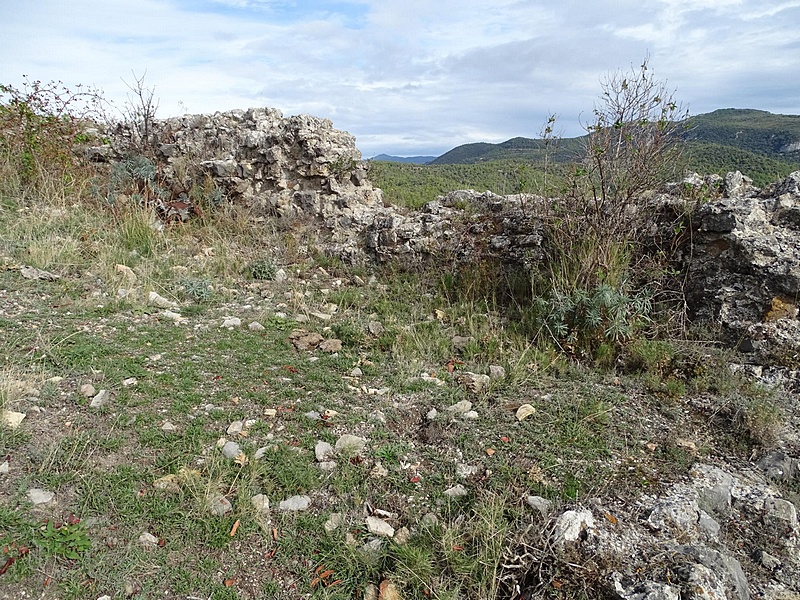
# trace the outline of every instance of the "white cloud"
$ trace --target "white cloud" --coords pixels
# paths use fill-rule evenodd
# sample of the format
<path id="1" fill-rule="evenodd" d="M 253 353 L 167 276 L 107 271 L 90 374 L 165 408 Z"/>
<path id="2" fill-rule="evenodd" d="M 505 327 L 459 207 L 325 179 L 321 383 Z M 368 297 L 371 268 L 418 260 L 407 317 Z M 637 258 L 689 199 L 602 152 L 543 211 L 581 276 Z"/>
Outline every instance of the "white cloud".
<path id="1" fill-rule="evenodd" d="M 638 0 L 549 2 L 542 0 L 155 0 L 39 0 L 35 10 L 20 2 L 0 3 L 0 38 L 6 51 L 0 69 L 0 82 L 18 84 L 23 73 L 39 79 L 96 84 L 120 103 L 128 92 L 122 80 L 147 72 L 146 83 L 155 86 L 163 114 L 178 114 L 181 103 L 194 113 L 262 105 L 276 106 L 286 113 L 308 112 L 333 119 L 335 126 L 354 132 L 364 153 L 440 153 L 458 144 L 474 141 L 499 141 L 518 135 L 535 135 L 550 112 L 560 113 L 565 136 L 580 134 L 579 114 L 590 112 L 604 72 L 637 65 L 649 51 L 653 72 L 668 81 L 695 112 L 735 106 L 800 113 L 792 78 L 800 69 L 800 0 L 663 0 L 645 5 Z"/>

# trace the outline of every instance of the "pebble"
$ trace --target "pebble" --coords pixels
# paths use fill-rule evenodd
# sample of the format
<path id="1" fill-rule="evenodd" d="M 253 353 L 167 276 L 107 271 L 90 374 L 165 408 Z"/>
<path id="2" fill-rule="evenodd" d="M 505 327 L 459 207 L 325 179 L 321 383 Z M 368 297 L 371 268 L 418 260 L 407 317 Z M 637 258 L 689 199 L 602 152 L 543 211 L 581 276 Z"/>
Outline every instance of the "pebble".
<path id="1" fill-rule="evenodd" d="M 255 331 L 260 332 L 265 331 L 265 327 L 263 325 L 256 321 L 255 321 L 248 324 L 248 329 L 252 331 Z"/>
<path id="2" fill-rule="evenodd" d="M 263 413 L 265 417 L 270 418 L 274 418 L 277 414 L 277 409 L 271 408 L 266 408 L 268 409 L 264 409 Z"/>
<path id="3" fill-rule="evenodd" d="M 138 379 L 135 377 L 130 377 L 122 381 L 123 388 L 124 387 L 128 387 L 136 385 L 138 383 Z"/>
<path id="4" fill-rule="evenodd" d="M 92 399 L 89 406 L 92 408 L 99 408 L 106 404 L 110 398 L 110 394 L 108 390 L 100 390 Z"/>
<path id="5" fill-rule="evenodd" d="M 0 410 L 0 423 L 12 429 L 17 429 L 26 415 L 25 413 L 15 411 L 5 410 Z"/>
<path id="6" fill-rule="evenodd" d="M 226 431 L 227 435 L 238 435 L 243 431 L 244 427 L 244 421 L 233 421 L 228 427 Z"/>
<path id="7" fill-rule="evenodd" d="M 267 496 L 262 494 L 258 494 L 251 498 L 251 502 L 254 508 L 260 513 L 264 514 L 268 513 L 270 509 L 270 505 L 269 500 Z"/>
<path id="8" fill-rule="evenodd" d="M 457 498 L 466 496 L 468 493 L 465 487 L 460 484 L 458 484 L 448 489 L 443 492 L 443 494 L 451 498 Z"/>
<path id="9" fill-rule="evenodd" d="M 327 339 L 320 343 L 319 348 L 322 352 L 331 353 L 336 353 L 342 351 L 342 344 L 341 340 L 333 338 L 334 339 Z"/>
<path id="10" fill-rule="evenodd" d="M 363 450 L 366 444 L 366 440 L 365 438 L 349 434 L 343 434 L 336 442 L 335 447 L 336 453 L 343 453 L 358 454 Z"/>
<path id="11" fill-rule="evenodd" d="M 224 328 L 228 328 L 230 329 L 241 326 L 241 319 L 237 317 L 226 317 L 223 321 L 220 327 Z"/>
<path id="12" fill-rule="evenodd" d="M 480 467 L 476 465 L 469 465 L 461 463 L 456 463 L 456 475 L 462 478 L 467 478 L 478 474 Z"/>
<path id="13" fill-rule="evenodd" d="M 363 372 L 362 371 L 359 367 L 355 367 L 350 371 L 349 376 L 357 378 L 363 376 Z"/>
<path id="14" fill-rule="evenodd" d="M 268 448 L 266 447 L 260 447 L 255 451 L 254 456 L 253 455 L 254 460 L 260 460 L 265 454 Z"/>
<path id="15" fill-rule="evenodd" d="M 162 430 L 166 432 L 173 432 L 177 430 L 177 426 L 172 423 L 169 421 L 165 421 L 163 425 L 161 427 Z"/>
<path id="16" fill-rule="evenodd" d="M 146 548 L 151 549 L 158 547 L 159 539 L 155 536 L 148 532 L 143 532 L 138 539 L 139 544 Z"/>
<path id="17" fill-rule="evenodd" d="M 334 453 L 334 448 L 328 442 L 322 441 L 318 441 L 315 446 L 315 456 L 317 461 L 322 462 L 326 460 L 331 457 Z"/>
<path id="18" fill-rule="evenodd" d="M 384 520 L 374 516 L 371 516 L 366 519 L 367 530 L 372 534 L 390 538 L 394 536 L 395 532 L 394 528 Z"/>
<path id="19" fill-rule="evenodd" d="M 227 441 L 222 448 L 222 452 L 225 457 L 229 459 L 233 459 L 237 457 L 241 453 L 241 449 L 239 444 L 235 442 L 231 441 Z"/>
<path id="20" fill-rule="evenodd" d="M 471 411 L 473 404 L 469 401 L 465 400 L 461 400 L 455 404 L 450 406 L 446 408 L 447 411 L 452 413 L 462 415 L 470 411 Z"/>
<path id="21" fill-rule="evenodd" d="M 337 463 L 334 461 L 323 461 L 318 463 L 318 467 L 322 470 L 328 472 L 335 470 Z"/>
<path id="22" fill-rule="evenodd" d="M 209 497 L 207 501 L 207 507 L 212 514 L 216 516 L 223 516 L 232 510 L 232 503 L 224 496 L 218 493 Z"/>
<path id="23" fill-rule="evenodd" d="M 29 500 L 35 505 L 45 504 L 50 502 L 54 499 L 55 495 L 54 493 L 49 491 L 38 488 L 30 488 L 26 494 Z"/>
<path id="24" fill-rule="evenodd" d="M 501 379 L 505 377 L 506 373 L 505 369 L 501 366 L 497 365 L 489 365 L 489 375 L 490 379 Z"/>
<path id="25" fill-rule="evenodd" d="M 406 527 L 402 527 L 396 531 L 393 539 L 397 544 L 402 545 L 407 543 L 411 539 L 411 534 L 410 530 Z"/>
<path id="26" fill-rule="evenodd" d="M 10 463 L 6 460 L 1 463 L 0 464 L 0 474 L 5 474 L 9 473 L 10 469 Z"/>
<path id="27" fill-rule="evenodd" d="M 161 296 L 157 292 L 151 291 L 148 296 L 148 302 L 153 305 L 159 308 L 165 309 L 176 308 L 179 306 L 176 302 L 171 301 Z"/>
<path id="28" fill-rule="evenodd" d="M 426 419 L 430 421 L 431 421 L 435 420 L 438 415 L 438 412 L 436 408 L 433 408 L 426 413 Z"/>
<path id="29" fill-rule="evenodd" d="M 463 414 L 463 418 L 469 420 L 476 420 L 480 417 L 479 416 L 477 412 L 473 410 L 471 410 Z"/>
<path id="30" fill-rule="evenodd" d="M 280 502 L 278 509 L 282 511 L 305 511 L 311 506 L 311 497 L 304 495 L 296 495 Z"/>
<path id="31" fill-rule="evenodd" d="M 83 396 L 87 397 L 93 397 L 97 393 L 95 387 L 90 383 L 85 383 L 80 388 L 80 392 Z"/>
<path id="32" fill-rule="evenodd" d="M 540 496 L 535 496 L 531 495 L 526 497 L 525 500 L 526 504 L 535 510 L 537 510 L 543 517 L 547 517 L 553 509 L 553 502 Z"/>
<path id="33" fill-rule="evenodd" d="M 374 478 L 380 478 L 388 476 L 388 470 L 378 461 L 371 470 L 370 475 Z"/>
<path id="34" fill-rule="evenodd" d="M 172 321 L 179 322 L 186 319 L 180 313 L 169 310 L 164 310 L 161 314 L 164 318 Z"/>
<path id="35" fill-rule="evenodd" d="M 332 513 L 326 521 L 324 525 L 325 532 L 331 533 L 340 527 L 345 523 L 344 515 L 341 513 Z"/>

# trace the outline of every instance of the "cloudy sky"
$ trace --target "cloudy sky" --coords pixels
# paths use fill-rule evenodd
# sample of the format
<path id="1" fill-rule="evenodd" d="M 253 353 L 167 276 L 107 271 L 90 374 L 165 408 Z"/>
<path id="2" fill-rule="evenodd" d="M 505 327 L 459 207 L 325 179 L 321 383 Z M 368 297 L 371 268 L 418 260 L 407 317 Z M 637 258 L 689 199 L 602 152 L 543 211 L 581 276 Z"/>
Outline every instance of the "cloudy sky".
<path id="1" fill-rule="evenodd" d="M 667 82 L 694 115 L 726 107 L 754 108 L 787 114 L 800 114 L 800 0 L 90 0 L 0 0 L 0 83 L 21 85 L 23 73 L 34 79 L 93 84 L 118 104 L 123 104 L 134 74 L 143 75 L 160 99 L 159 116 L 263 106 L 277 107 L 286 115 L 305 113 L 330 118 L 336 127 L 353 133 L 363 154 L 438 155 L 459 144 L 478 141 L 499 142 L 515 136 L 537 137 L 549 113 L 559 114 L 558 128 L 565 136 L 581 135 L 580 119 L 591 113 L 604 74 L 638 65 L 648 53 L 652 73 Z"/>

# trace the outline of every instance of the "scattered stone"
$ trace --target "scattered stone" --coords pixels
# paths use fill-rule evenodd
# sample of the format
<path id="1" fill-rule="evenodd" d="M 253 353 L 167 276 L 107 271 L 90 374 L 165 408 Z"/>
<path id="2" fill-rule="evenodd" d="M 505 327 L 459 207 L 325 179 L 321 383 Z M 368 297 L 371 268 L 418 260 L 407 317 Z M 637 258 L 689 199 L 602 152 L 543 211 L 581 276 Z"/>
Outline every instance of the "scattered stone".
<path id="1" fill-rule="evenodd" d="M 427 373 L 421 373 L 419 379 L 424 382 L 433 384 L 440 387 L 445 385 L 445 381 L 438 378 Z"/>
<path id="2" fill-rule="evenodd" d="M 580 540 L 582 535 L 585 531 L 595 529 L 595 523 L 591 511 L 587 510 L 570 510 L 562 513 L 556 521 L 554 530 L 552 536 L 553 543 L 557 547 L 563 548 L 565 545 L 574 543 Z"/>
<path id="3" fill-rule="evenodd" d="M 445 410 L 451 413 L 459 415 L 463 415 L 468 412 L 472 409 L 472 402 L 466 400 L 462 400 L 446 408 Z"/>
<path id="4" fill-rule="evenodd" d="M 309 411 L 303 414 L 303 416 L 311 420 L 312 420 L 316 421 L 321 419 L 321 414 L 317 411 Z"/>
<path id="5" fill-rule="evenodd" d="M 349 376 L 351 377 L 358 378 L 363 376 L 363 372 L 362 371 L 359 367 L 355 367 L 350 371 Z"/>
<path id="6" fill-rule="evenodd" d="M 248 329 L 252 331 L 261 332 L 265 331 L 265 327 L 257 321 L 252 322 L 248 324 Z"/>
<path id="7" fill-rule="evenodd" d="M 238 420 L 232 422 L 228 427 L 226 431 L 227 435 L 238 435 L 242 433 L 244 429 L 244 421 Z"/>
<path id="8" fill-rule="evenodd" d="M 490 376 L 483 374 L 478 374 L 467 371 L 458 374 L 457 379 L 460 384 L 464 386 L 473 393 L 479 393 L 487 389 L 490 383 Z"/>
<path id="9" fill-rule="evenodd" d="M 35 505 L 47 504 L 53 500 L 56 495 L 52 492 L 38 488 L 32 488 L 27 491 L 27 496 L 30 501 Z"/>
<path id="10" fill-rule="evenodd" d="M 355 455 L 360 453 L 364 448 L 366 444 L 366 440 L 365 438 L 349 434 L 343 434 L 336 442 L 335 449 L 338 454 L 350 454 Z"/>
<path id="11" fill-rule="evenodd" d="M 253 455 L 254 460 L 260 460 L 265 455 L 268 448 L 266 447 L 260 447 L 255 451 L 254 456 Z"/>
<path id="12" fill-rule="evenodd" d="M 126 265 L 120 264 L 115 264 L 115 272 L 121 275 L 123 279 L 126 286 L 129 287 L 133 286 L 137 282 L 137 277 L 135 273 L 131 268 Z"/>
<path id="13" fill-rule="evenodd" d="M 20 270 L 22 277 L 31 280 L 39 280 L 54 281 L 60 279 L 60 276 L 31 266 L 23 266 Z"/>
<path id="14" fill-rule="evenodd" d="M 332 445 L 327 442 L 319 440 L 315 445 L 315 457 L 318 462 L 323 462 L 330 459 L 334 453 L 334 449 Z"/>
<path id="15" fill-rule="evenodd" d="M 169 474 L 154 481 L 153 485 L 153 489 L 167 493 L 179 493 L 181 489 L 178 476 L 174 474 Z"/>
<path id="16" fill-rule="evenodd" d="M 341 513 L 332 513 L 326 521 L 324 525 L 325 532 L 331 533 L 340 527 L 345 523 L 344 515 Z"/>
<path id="17" fill-rule="evenodd" d="M 164 318 L 176 322 L 180 322 L 186 320 L 180 313 L 168 310 L 164 310 L 161 314 Z"/>
<path id="18" fill-rule="evenodd" d="M 223 516 L 232 510 L 232 504 L 223 494 L 215 493 L 210 496 L 207 500 L 207 508 L 214 516 Z"/>
<path id="19" fill-rule="evenodd" d="M 122 383 L 123 387 L 129 387 L 137 385 L 138 381 L 139 380 L 135 377 L 131 377 L 123 380 Z"/>
<path id="20" fill-rule="evenodd" d="M 169 421 L 165 421 L 163 425 L 161 427 L 162 430 L 166 432 L 173 432 L 177 430 L 177 426 L 173 424 L 173 423 Z"/>
<path id="21" fill-rule="evenodd" d="M 435 420 L 438 415 L 438 412 L 436 408 L 431 408 L 426 414 L 426 420 L 431 421 Z"/>
<path id="22" fill-rule="evenodd" d="M 517 410 L 515 415 L 518 421 L 522 421 L 526 418 L 534 414 L 536 410 L 532 405 L 528 404 L 522 404 Z"/>
<path id="23" fill-rule="evenodd" d="M 376 478 L 380 478 L 388 476 L 388 471 L 381 462 L 376 462 L 376 463 L 370 472 L 371 477 Z"/>
<path id="24" fill-rule="evenodd" d="M 265 495 L 261 494 L 257 494 L 251 498 L 251 502 L 256 511 L 262 514 L 266 514 L 269 513 L 270 507 L 269 498 Z"/>
<path id="25" fill-rule="evenodd" d="M 420 523 L 424 526 L 430 527 L 438 524 L 439 520 L 438 516 L 434 512 L 429 512 L 421 517 Z"/>
<path id="26" fill-rule="evenodd" d="M 226 441 L 222 448 L 222 452 L 225 457 L 229 459 L 234 459 L 241 453 L 241 449 L 239 444 L 233 441 Z"/>
<path id="27" fill-rule="evenodd" d="M 333 318 L 331 314 L 317 311 L 311 311 L 310 310 L 309 315 L 323 321 L 329 321 Z"/>
<path id="28" fill-rule="evenodd" d="M 237 317 L 226 317 L 223 321 L 220 327 L 225 328 L 232 329 L 241 326 L 241 319 Z"/>
<path id="29" fill-rule="evenodd" d="M 331 472 L 335 470 L 337 465 L 336 461 L 323 461 L 318 463 L 318 466 L 322 471 Z"/>
<path id="30" fill-rule="evenodd" d="M 6 410 L 0 410 L 0 423 L 12 429 L 17 429 L 20 425 L 22 421 L 26 416 L 26 414 L 21 412 Z"/>
<path id="31" fill-rule="evenodd" d="M 526 497 L 525 502 L 529 506 L 540 513 L 542 517 L 548 517 L 553 509 L 553 502 L 540 496 L 531 495 Z"/>
<path id="32" fill-rule="evenodd" d="M 94 386 L 90 383 L 85 383 L 80 388 L 80 392 L 83 396 L 88 398 L 92 397 L 96 394 L 96 390 Z"/>
<path id="33" fill-rule="evenodd" d="M 505 370 L 502 366 L 496 365 L 489 365 L 489 375 L 490 379 L 494 380 L 501 379 L 505 378 L 506 374 Z"/>
<path id="34" fill-rule="evenodd" d="M 263 414 L 265 417 L 270 418 L 274 418 L 277 414 L 277 409 L 271 408 L 266 408 L 268 409 L 264 409 Z"/>
<path id="35" fill-rule="evenodd" d="M 150 291 L 148 295 L 148 303 L 158 308 L 165 309 L 175 309 L 179 307 L 178 303 L 163 297 L 154 291 Z"/>
<path id="36" fill-rule="evenodd" d="M 473 341 L 473 337 L 455 335 L 451 338 L 451 342 L 454 350 L 457 352 L 463 352 L 467 345 Z"/>
<path id="37" fill-rule="evenodd" d="M 273 280 L 274 281 L 278 283 L 285 282 L 288 278 L 288 276 L 286 272 L 283 268 L 279 268 L 275 273 Z"/>
<path id="38" fill-rule="evenodd" d="M 449 488 L 443 492 L 445 496 L 452 498 L 459 498 L 468 495 L 468 492 L 464 486 L 460 484 L 458 484 L 450 488 Z"/>
<path id="39" fill-rule="evenodd" d="M 411 537 L 411 531 L 406 527 L 402 527 L 396 531 L 393 540 L 399 545 L 407 544 Z"/>
<path id="40" fill-rule="evenodd" d="M 384 537 L 388 537 L 390 538 L 394 536 L 395 532 L 394 528 L 385 521 L 375 516 L 371 516 L 366 519 L 367 530 L 372 534 Z"/>
<path id="41" fill-rule="evenodd" d="M 320 350 L 327 353 L 334 353 L 342 351 L 342 344 L 341 340 L 333 338 L 324 340 L 319 346 Z"/>
<path id="42" fill-rule="evenodd" d="M 148 532 L 144 532 L 139 536 L 138 541 L 140 545 L 147 549 L 154 549 L 158 547 L 159 543 L 159 538 Z"/>
<path id="43" fill-rule="evenodd" d="M 106 404 L 110 398 L 110 392 L 107 390 L 100 390 L 92 399 L 90 403 L 90 408 L 99 408 Z"/>
<path id="44" fill-rule="evenodd" d="M 480 467 L 476 465 L 471 465 L 460 463 L 456 463 L 456 473 L 458 477 L 465 479 L 473 476 L 478 474 L 480 470 Z"/>
<path id="45" fill-rule="evenodd" d="M 308 332 L 304 330 L 295 330 L 289 334 L 288 339 L 297 351 L 314 351 L 324 340 L 323 336 L 315 332 Z"/>
<path id="46" fill-rule="evenodd" d="M 296 495 L 280 502 L 278 509 L 285 512 L 304 511 L 310 507 L 311 503 L 311 497 L 304 495 Z"/>
<path id="47" fill-rule="evenodd" d="M 479 415 L 476 411 L 472 410 L 463 414 L 463 418 L 467 420 L 477 420 L 479 417 Z"/>
<path id="48" fill-rule="evenodd" d="M 8 460 L 4 460 L 3 462 L 0 462 L 0 474 L 8 474 L 10 470 L 10 464 Z"/>
<path id="49" fill-rule="evenodd" d="M 370 321 L 368 324 L 368 330 L 370 334 L 377 337 L 383 334 L 385 330 L 383 324 L 377 321 Z"/>

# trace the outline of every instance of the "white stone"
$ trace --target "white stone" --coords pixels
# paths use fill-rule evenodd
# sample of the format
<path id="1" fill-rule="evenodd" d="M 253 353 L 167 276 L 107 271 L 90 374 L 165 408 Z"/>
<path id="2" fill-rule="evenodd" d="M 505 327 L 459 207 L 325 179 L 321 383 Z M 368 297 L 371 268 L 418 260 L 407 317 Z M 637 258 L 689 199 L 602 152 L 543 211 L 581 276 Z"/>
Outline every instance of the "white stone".
<path id="1" fill-rule="evenodd" d="M 262 494 L 258 494 L 251 498 L 251 502 L 254 508 L 259 512 L 263 514 L 268 513 L 270 509 L 270 505 L 268 497 Z"/>
<path id="2" fill-rule="evenodd" d="M 331 533 L 340 527 L 345 523 L 344 516 L 342 513 L 332 513 L 326 521 L 324 525 L 325 532 Z"/>
<path id="3" fill-rule="evenodd" d="M 468 412 L 472 409 L 472 402 L 465 400 L 461 400 L 455 404 L 450 406 L 446 408 L 447 411 L 452 413 L 462 415 Z"/>
<path id="4" fill-rule="evenodd" d="M 2 410 L 0 413 L 0 423 L 12 429 L 17 429 L 26 415 L 25 413 L 14 411 L 6 410 Z"/>
<path id="5" fill-rule="evenodd" d="M 222 328 L 232 328 L 241 326 L 241 319 L 237 317 L 226 317 L 223 321 L 221 325 Z"/>
<path id="6" fill-rule="evenodd" d="M 165 421 L 161 428 L 163 431 L 168 432 L 173 432 L 177 430 L 177 426 L 172 423 L 169 421 Z"/>
<path id="7" fill-rule="evenodd" d="M 311 504 L 311 497 L 304 495 L 296 495 L 284 500 L 279 503 L 279 510 L 284 511 L 303 511 L 308 509 Z"/>
<path id="8" fill-rule="evenodd" d="M 530 416 L 535 414 L 536 410 L 532 405 L 528 404 L 523 404 L 517 409 L 516 414 L 517 421 L 521 421 Z"/>
<path id="9" fill-rule="evenodd" d="M 315 445 L 315 457 L 318 462 L 323 462 L 329 459 L 334 453 L 334 449 L 332 445 L 327 442 L 323 441 L 318 441 Z"/>
<path id="10" fill-rule="evenodd" d="M 497 365 L 489 365 L 489 376 L 491 380 L 501 379 L 505 377 L 506 373 L 505 369 L 501 366 Z"/>
<path id="11" fill-rule="evenodd" d="M 159 538 L 148 532 L 143 532 L 138 539 L 139 544 L 147 548 L 155 548 L 158 546 Z"/>
<path id="12" fill-rule="evenodd" d="M 80 392 L 83 396 L 87 397 L 92 397 L 96 394 L 96 390 L 94 386 L 90 383 L 85 383 L 80 388 Z"/>
<path id="13" fill-rule="evenodd" d="M 248 324 L 248 329 L 252 331 L 255 331 L 260 332 L 265 331 L 265 327 L 263 325 L 256 321 L 255 321 Z"/>
<path id="14" fill-rule="evenodd" d="M 366 439 L 361 437 L 349 434 L 343 434 L 336 442 L 335 447 L 336 453 L 343 453 L 358 454 L 363 450 L 366 444 Z"/>
<path id="15" fill-rule="evenodd" d="M 100 390 L 92 399 L 90 403 L 90 408 L 98 408 L 104 406 L 110 398 L 110 392 L 107 390 Z"/>
<path id="16" fill-rule="evenodd" d="M 395 532 L 394 528 L 384 520 L 377 517 L 371 516 L 366 519 L 367 530 L 372 534 L 384 537 L 393 537 Z"/>
<path id="17" fill-rule="evenodd" d="M 223 516 L 232 510 L 232 504 L 224 495 L 216 493 L 210 496 L 207 500 L 207 507 L 212 514 L 216 516 Z"/>
<path id="18" fill-rule="evenodd" d="M 163 309 L 177 308 L 178 304 L 165 298 L 161 296 L 155 291 L 150 291 L 148 295 L 148 301 L 150 304 Z"/>
<path id="19" fill-rule="evenodd" d="M 595 523 L 591 511 L 587 510 L 571 510 L 565 512 L 557 519 L 553 533 L 553 541 L 556 546 L 561 546 L 578 541 L 584 531 L 595 529 Z"/>
<path id="20" fill-rule="evenodd" d="M 138 383 L 138 379 L 135 377 L 130 377 L 122 381 L 123 388 L 124 387 L 128 387 L 136 385 Z"/>
<path id="21" fill-rule="evenodd" d="M 452 498 L 457 498 L 466 496 L 468 493 L 465 487 L 460 484 L 458 484 L 450 488 L 449 488 L 443 492 L 445 496 Z"/>
<path id="22" fill-rule="evenodd" d="M 54 493 L 49 491 L 37 488 L 32 488 L 28 490 L 27 495 L 28 499 L 35 505 L 45 504 L 50 502 L 54 499 L 55 495 Z"/>

